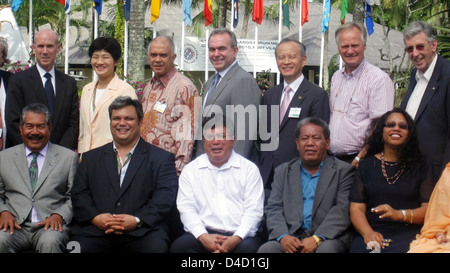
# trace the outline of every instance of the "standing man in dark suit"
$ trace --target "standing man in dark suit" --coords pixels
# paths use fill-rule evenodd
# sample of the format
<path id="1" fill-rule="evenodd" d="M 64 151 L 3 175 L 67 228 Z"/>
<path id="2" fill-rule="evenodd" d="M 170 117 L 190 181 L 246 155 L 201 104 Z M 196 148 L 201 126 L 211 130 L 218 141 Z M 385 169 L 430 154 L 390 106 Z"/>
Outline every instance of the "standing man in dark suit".
<path id="1" fill-rule="evenodd" d="M 258 252 L 263 253 L 340 253 L 348 251 L 351 238 L 349 231 L 350 223 L 349 208 L 350 204 L 349 197 L 350 190 L 354 177 L 354 168 L 348 163 L 342 161 L 328 154 L 330 143 L 330 132 L 328 126 L 324 121 L 313 116 L 300 121 L 295 132 L 297 148 L 300 157 L 282 164 L 276 169 L 271 193 L 265 210 L 267 226 L 269 233 L 269 241 L 261 246 Z"/>
<path id="2" fill-rule="evenodd" d="M 141 103 L 128 97 L 119 96 L 109 106 L 110 124 L 113 141 L 103 146 L 84 153 L 78 174 L 74 183 L 72 194 L 75 222 L 72 232 L 74 241 L 80 242 L 81 252 L 110 252 L 114 251 L 147 253 L 152 252 L 169 252 L 168 216 L 175 204 L 178 187 L 178 177 L 176 172 L 174 154 L 161 149 L 146 142 L 140 138 L 140 127 L 143 117 L 143 111 Z"/>
<path id="3" fill-rule="evenodd" d="M 53 118 L 53 129 L 51 133 L 51 142 L 74 150 L 77 146 L 79 127 L 79 104 L 77 88 L 75 80 L 71 77 L 55 69 L 55 62 L 56 56 L 61 48 L 57 33 L 49 29 L 39 31 L 35 36 L 32 48 L 36 58 L 36 65 L 24 71 L 14 74 L 11 78 L 8 87 L 8 94 L 6 102 L 6 124 L 8 132 L 6 147 L 9 147 L 21 143 L 19 128 L 20 111 L 25 106 L 34 102 L 41 102 L 49 108 Z"/>
<path id="4" fill-rule="evenodd" d="M 0 107 L 1 111 L 0 126 L 1 131 L 0 132 L 0 150 L 5 147 L 6 134 L 5 109 L 7 89 L 9 79 L 12 74 L 11 72 L 0 70 Z M 0 67 L 2 67 L 5 63 L 9 63 L 9 59 L 7 58 L 8 52 L 8 45 L 7 41 L 4 37 L 0 37 Z"/>
<path id="5" fill-rule="evenodd" d="M 78 155 L 71 150 L 49 142 L 51 127 L 51 115 L 47 107 L 39 103 L 32 103 L 23 109 L 20 121 L 20 130 L 23 143 L 0 152 L 0 253 L 10 252 L 14 253 L 31 248 L 39 253 L 60 253 L 64 251 L 69 240 L 70 231 L 68 226 L 71 222 L 73 214 L 70 194 L 78 164 Z"/>
<path id="6" fill-rule="evenodd" d="M 408 112 L 415 121 L 420 150 L 425 157 L 426 162 L 431 169 L 433 182 L 437 182 L 445 166 L 450 160 L 450 79 L 449 75 L 450 67 L 450 62 L 442 57 L 437 55 L 437 43 L 435 31 L 431 25 L 425 22 L 417 21 L 410 24 L 403 32 L 405 49 L 411 61 L 415 67 L 411 73 L 410 84 L 408 89 L 404 97 L 400 107 Z"/>
<path id="7" fill-rule="evenodd" d="M 278 85 L 266 91 L 263 96 L 262 105 L 267 105 L 267 132 L 277 131 L 278 145 L 277 149 L 270 149 L 266 150 L 261 145 L 261 152 L 262 162 L 260 167 L 265 187 L 269 189 L 273 178 L 274 169 L 282 163 L 289 161 L 294 158 L 298 157 L 295 140 L 295 130 L 299 121 L 304 118 L 314 116 L 320 118 L 328 123 L 330 118 L 329 99 L 326 91 L 314 84 L 309 82 L 302 73 L 302 69 L 306 64 L 307 59 L 305 46 L 297 40 L 285 38 L 276 46 L 275 55 L 279 70 L 284 79 L 284 83 Z M 272 128 L 275 123 L 272 119 L 279 116 L 279 122 Z M 269 142 L 274 140 L 269 139 L 263 142 Z M 279 109 L 281 112 L 271 112 Z M 271 106 L 280 106 L 279 108 Z"/>
<path id="8" fill-rule="evenodd" d="M 252 75 L 239 66 L 236 60 L 238 52 L 237 40 L 235 34 L 227 28 L 221 28 L 211 32 L 208 42 L 209 52 L 209 58 L 217 73 L 213 76 L 209 78 L 205 85 L 205 92 L 203 96 L 203 103 L 202 117 L 208 117 L 216 114 L 225 115 L 233 121 L 235 125 L 235 134 L 236 140 L 234 146 L 235 152 L 256 163 L 259 157 L 259 153 L 256 142 L 257 138 L 258 110 L 260 104 L 261 94 L 260 89 Z M 204 153 L 204 144 L 202 139 L 196 142 L 196 151 L 195 155 L 198 156 Z M 197 131 L 202 134 L 202 129 Z"/>

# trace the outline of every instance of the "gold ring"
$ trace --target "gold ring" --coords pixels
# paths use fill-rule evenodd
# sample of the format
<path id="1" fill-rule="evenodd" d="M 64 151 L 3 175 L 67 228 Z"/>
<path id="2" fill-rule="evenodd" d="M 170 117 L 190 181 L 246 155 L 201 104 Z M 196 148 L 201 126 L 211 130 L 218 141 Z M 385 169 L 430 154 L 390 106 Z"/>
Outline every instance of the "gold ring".
<path id="1" fill-rule="evenodd" d="M 388 212 L 388 209 L 386 203 L 384 206 L 386 212 Z"/>

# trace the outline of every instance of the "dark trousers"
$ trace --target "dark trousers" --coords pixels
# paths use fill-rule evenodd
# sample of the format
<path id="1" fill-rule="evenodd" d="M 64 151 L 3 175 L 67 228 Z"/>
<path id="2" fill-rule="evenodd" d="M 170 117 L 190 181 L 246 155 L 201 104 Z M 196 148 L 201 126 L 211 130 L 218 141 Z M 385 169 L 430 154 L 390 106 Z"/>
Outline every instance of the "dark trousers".
<path id="1" fill-rule="evenodd" d="M 209 253 L 209 251 L 203 247 L 199 240 L 198 240 L 190 233 L 186 232 L 174 241 L 170 249 L 170 253 Z M 256 253 L 261 244 L 260 238 L 256 237 L 247 237 L 237 246 L 233 249 L 232 253 Z M 220 234 L 226 236 L 231 236 L 228 234 Z M 212 233 L 218 234 L 220 233 L 214 232 L 209 232 Z"/>
<path id="2" fill-rule="evenodd" d="M 168 233 L 162 229 L 157 229 L 159 230 L 152 231 L 141 237 L 130 236 L 126 234 L 118 235 L 107 235 L 99 237 L 92 237 L 76 235 L 73 235 L 71 240 L 79 243 L 80 247 L 81 253 L 124 253 L 168 253 L 170 242 Z"/>

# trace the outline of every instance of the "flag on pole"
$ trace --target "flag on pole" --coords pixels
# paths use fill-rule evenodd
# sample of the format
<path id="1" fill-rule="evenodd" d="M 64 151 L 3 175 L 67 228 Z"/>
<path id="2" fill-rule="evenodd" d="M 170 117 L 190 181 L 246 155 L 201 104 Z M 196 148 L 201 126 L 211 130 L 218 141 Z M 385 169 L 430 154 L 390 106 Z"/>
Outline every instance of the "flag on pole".
<path id="1" fill-rule="evenodd" d="M 93 0 L 93 6 L 96 10 L 98 15 L 100 15 L 102 12 L 102 0 Z"/>
<path id="2" fill-rule="evenodd" d="M 212 6 L 212 0 L 204 0 L 204 8 L 203 15 L 205 19 L 205 26 L 207 26 L 212 23 L 213 19 Z"/>
<path id="3" fill-rule="evenodd" d="M 58 2 L 62 5 L 64 6 L 65 4 L 65 0 L 55 0 Z"/>
<path id="4" fill-rule="evenodd" d="M 238 8 L 238 0 L 233 0 L 233 27 L 236 28 L 238 24 L 239 19 Z"/>
<path id="5" fill-rule="evenodd" d="M 284 25 L 290 29 L 290 25 L 289 10 L 289 5 L 288 0 L 281 0 L 283 1 L 282 6 L 282 11 L 283 13 L 282 17 L 283 21 L 283 25 Z"/>
<path id="6" fill-rule="evenodd" d="M 371 5 L 370 0 L 367 0 L 365 4 L 366 11 L 365 18 L 366 25 L 367 31 L 369 35 L 373 34 L 374 30 L 374 25 L 372 15 L 372 9 Z"/>
<path id="7" fill-rule="evenodd" d="M 25 0 L 13 0 L 12 3 L 12 10 L 15 12 L 17 12 L 19 8 L 23 2 Z"/>
<path id="8" fill-rule="evenodd" d="M 301 26 L 305 25 L 303 24 L 309 21 L 308 4 L 308 0 L 302 0 L 302 9 L 301 22 Z"/>
<path id="9" fill-rule="evenodd" d="M 183 0 L 182 3 L 182 10 L 183 20 L 187 25 L 191 26 L 192 24 L 192 0 Z"/>
<path id="10" fill-rule="evenodd" d="M 348 0 L 343 0 L 342 3 L 341 10 L 340 25 L 344 24 L 345 22 L 345 17 L 348 11 Z"/>
<path id="11" fill-rule="evenodd" d="M 256 23 L 261 25 L 262 22 L 264 17 L 264 7 L 263 0 L 254 0 L 253 6 L 253 10 L 252 19 Z"/>
<path id="12" fill-rule="evenodd" d="M 131 20 L 130 19 L 130 9 L 131 3 L 130 5 L 131 0 L 124 0 L 123 3 L 124 19 L 127 21 Z"/>
<path id="13" fill-rule="evenodd" d="M 70 14 L 71 8 L 71 0 L 65 0 L 65 12 L 66 14 Z"/>
<path id="14" fill-rule="evenodd" d="M 331 12 L 331 5 L 330 0 L 325 0 L 324 10 L 323 12 L 322 29 L 323 34 L 328 29 L 329 25 L 330 18 Z"/>
<path id="15" fill-rule="evenodd" d="M 157 19 L 159 18 L 161 5 L 161 0 L 152 0 L 151 3 L 151 23 L 152 23 Z"/>

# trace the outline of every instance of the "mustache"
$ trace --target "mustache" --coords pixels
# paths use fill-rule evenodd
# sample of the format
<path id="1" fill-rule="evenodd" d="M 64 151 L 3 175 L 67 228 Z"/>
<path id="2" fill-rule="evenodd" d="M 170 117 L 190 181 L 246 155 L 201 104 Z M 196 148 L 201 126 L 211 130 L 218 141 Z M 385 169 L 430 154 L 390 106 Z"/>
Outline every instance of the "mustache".
<path id="1" fill-rule="evenodd" d="M 31 135 L 26 137 L 28 138 L 26 139 L 33 140 L 41 140 L 45 137 L 41 135 Z"/>

